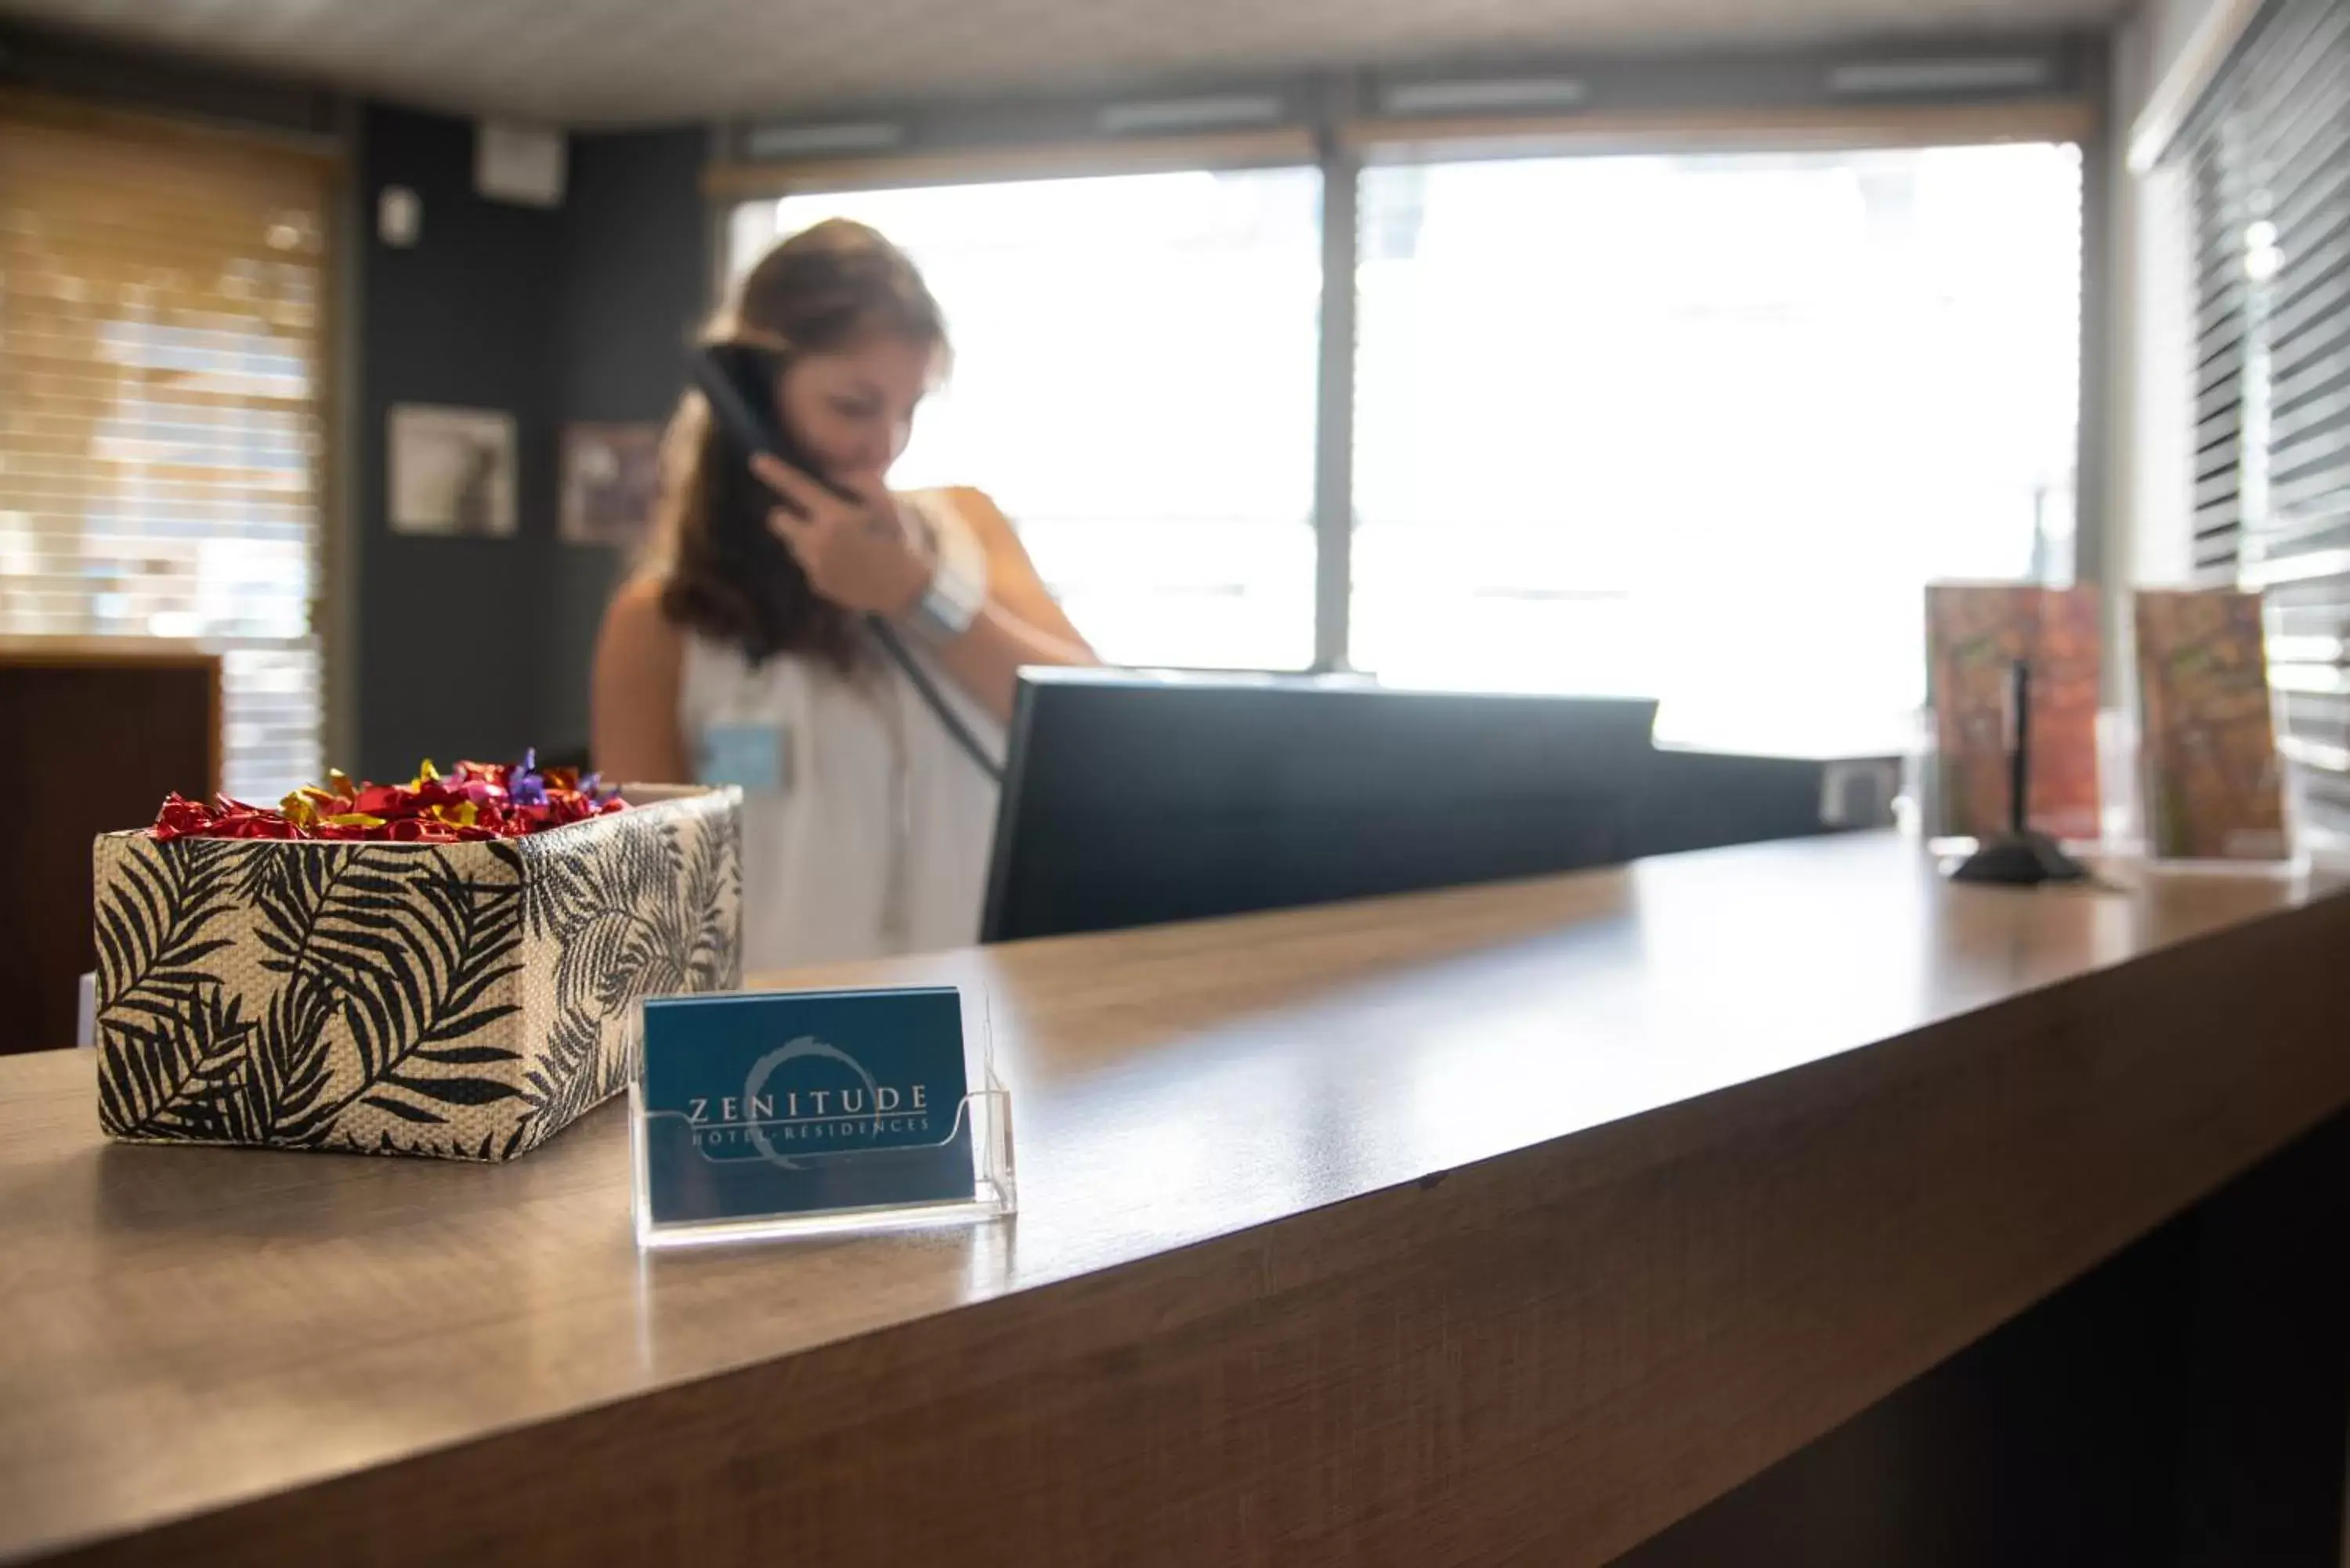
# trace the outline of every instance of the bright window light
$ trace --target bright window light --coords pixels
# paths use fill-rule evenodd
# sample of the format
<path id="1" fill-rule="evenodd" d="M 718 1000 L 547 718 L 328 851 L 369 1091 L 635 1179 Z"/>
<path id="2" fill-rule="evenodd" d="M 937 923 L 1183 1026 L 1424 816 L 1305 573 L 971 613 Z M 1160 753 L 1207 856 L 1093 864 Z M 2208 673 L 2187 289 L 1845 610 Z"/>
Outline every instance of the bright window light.
<path id="1" fill-rule="evenodd" d="M 1666 701 L 1665 728 L 1705 738 L 1866 740 L 1891 734 L 1923 698 L 1922 585 L 1934 578 L 2070 577 L 2078 384 L 2080 164 L 2074 146 L 2006 146 L 1856 152 L 1563 159 L 1376 167 L 1363 175 L 1352 646 L 1356 664 L 1390 682 L 1651 694 Z"/>
<path id="2" fill-rule="evenodd" d="M 834 215 L 870 223 L 913 255 L 945 310 L 956 353 L 952 379 L 925 407 L 893 482 L 904 486 L 976 484 L 1001 504 L 1076 625 L 1113 661 L 1194 667 L 1304 668 L 1313 649 L 1312 502 L 1319 296 L 1320 174 L 1311 168 L 1212 173 L 1198 171 L 804 195 L 743 208 L 734 218 L 733 265 L 745 268 L 774 239 Z"/>

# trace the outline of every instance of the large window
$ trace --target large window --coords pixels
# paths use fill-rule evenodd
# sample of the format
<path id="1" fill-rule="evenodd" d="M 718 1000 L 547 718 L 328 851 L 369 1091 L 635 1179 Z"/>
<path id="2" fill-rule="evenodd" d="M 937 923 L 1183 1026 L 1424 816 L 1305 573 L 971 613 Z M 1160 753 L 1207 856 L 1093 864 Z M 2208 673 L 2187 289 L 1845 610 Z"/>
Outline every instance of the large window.
<path id="1" fill-rule="evenodd" d="M 2078 379 L 2081 172 L 2076 147 L 2049 143 L 1931 149 L 1377 163 L 1360 174 L 1349 662 L 1392 683 L 1657 694 L 1671 728 L 1712 738 L 1881 742 L 1923 699 L 1922 585 L 1934 578 L 2066 579 L 2072 568 Z M 902 480 L 983 484 L 1007 506 L 1079 624 L 1114 659 L 1298 669 L 1312 650 L 1319 190 L 1309 169 L 871 191 L 749 204 L 734 219 L 738 269 L 779 234 L 836 213 L 871 221 L 914 253 L 946 306 L 959 348 L 955 379 L 919 427 Z"/>
<path id="2" fill-rule="evenodd" d="M 224 786 L 235 795 L 268 799 L 318 773 L 321 684 L 310 610 L 318 580 L 321 321 L 328 170 L 302 153 L 158 124 L 0 107 L 0 634 L 130 636 L 196 641 L 224 653 Z"/>
<path id="3" fill-rule="evenodd" d="M 776 236 L 837 214 L 872 223 L 914 255 L 946 312 L 957 355 L 951 382 L 925 407 L 896 481 L 906 485 L 971 484 L 986 490 L 1018 521 L 1024 544 L 1078 627 L 1114 661 L 1206 667 L 1304 668 L 1313 654 L 1313 487 L 1320 241 L 1320 175 L 1311 168 L 1227 172 L 1183 172 L 797 196 L 739 208 L 733 222 L 733 262 L 744 267 Z"/>
<path id="4" fill-rule="evenodd" d="M 2074 148 L 2040 145 L 1864 152 L 1564 159 L 1373 167 L 1362 182 L 1352 648 L 1355 663 L 1392 681 L 1650 694 L 1665 699 L 1668 725 L 1714 737 L 1750 728 L 1843 734 L 1898 722 L 1923 698 L 1922 584 L 1930 579 L 2069 575 L 2078 374 L 2079 161 Z"/>

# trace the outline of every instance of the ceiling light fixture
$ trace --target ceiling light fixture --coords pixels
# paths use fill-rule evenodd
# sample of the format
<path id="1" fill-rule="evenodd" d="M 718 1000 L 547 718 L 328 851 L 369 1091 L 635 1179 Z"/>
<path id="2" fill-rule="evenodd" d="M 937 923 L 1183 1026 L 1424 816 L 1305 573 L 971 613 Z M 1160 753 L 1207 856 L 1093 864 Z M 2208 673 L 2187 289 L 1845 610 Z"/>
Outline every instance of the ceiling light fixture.
<path id="1" fill-rule="evenodd" d="M 752 129 L 745 140 L 748 152 L 754 159 L 777 159 L 817 154 L 879 151 L 896 148 L 906 140 L 903 126 L 880 120 L 800 125 L 761 126 Z"/>
<path id="2" fill-rule="evenodd" d="M 1190 130 L 1273 123 L 1283 119 L 1284 104 L 1280 98 L 1270 93 L 1131 101 L 1107 105 L 1098 111 L 1097 124 L 1101 130 L 1111 134 Z"/>
<path id="3" fill-rule="evenodd" d="M 1404 115 L 1566 108 L 1581 105 L 1588 96 L 1587 83 L 1578 78 L 1560 77 L 1477 78 L 1408 82 L 1390 85 L 1380 93 L 1381 107 L 1388 114 Z"/>
<path id="4" fill-rule="evenodd" d="M 1827 80 L 1831 92 L 1852 96 L 1917 96 L 2022 89 L 2046 87 L 2054 79 L 2051 61 L 2038 56 L 1937 60 L 1929 59 L 1858 62 L 1832 67 Z"/>

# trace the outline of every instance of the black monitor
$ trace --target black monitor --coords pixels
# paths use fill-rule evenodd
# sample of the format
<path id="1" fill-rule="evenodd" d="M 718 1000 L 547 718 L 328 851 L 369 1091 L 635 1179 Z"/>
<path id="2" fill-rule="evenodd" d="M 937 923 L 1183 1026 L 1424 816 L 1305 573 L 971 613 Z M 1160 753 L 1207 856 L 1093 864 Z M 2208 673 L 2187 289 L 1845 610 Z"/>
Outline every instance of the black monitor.
<path id="1" fill-rule="evenodd" d="M 1129 927 L 1557 872 L 1622 859 L 1629 844 L 1631 801 L 1648 757 L 1656 703 L 1643 700 L 1395 691 L 1355 679 L 1035 670 L 1024 672 L 1013 718 L 982 931 L 986 942 Z"/>

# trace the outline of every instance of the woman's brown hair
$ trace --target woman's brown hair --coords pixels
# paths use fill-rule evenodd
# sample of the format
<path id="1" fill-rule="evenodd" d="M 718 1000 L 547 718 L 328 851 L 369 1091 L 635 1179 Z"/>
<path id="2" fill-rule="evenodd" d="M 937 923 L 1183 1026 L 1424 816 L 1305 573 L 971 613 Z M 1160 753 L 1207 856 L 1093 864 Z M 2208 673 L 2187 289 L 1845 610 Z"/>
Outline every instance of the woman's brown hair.
<path id="1" fill-rule="evenodd" d="M 754 664 L 781 652 L 816 655 L 845 670 L 855 667 L 862 647 L 854 614 L 816 594 L 797 561 L 764 524 L 775 499 L 747 470 L 747 457 L 717 425 L 700 392 L 688 391 L 663 441 L 661 493 L 648 565 L 660 584 L 660 611 L 672 623 L 742 649 Z M 944 358 L 947 343 L 942 314 L 910 258 L 873 228 L 837 218 L 819 223 L 775 245 L 748 273 L 704 334 L 705 342 L 749 342 L 775 351 L 779 367 L 789 355 L 840 350 L 876 332 L 896 334 Z"/>

